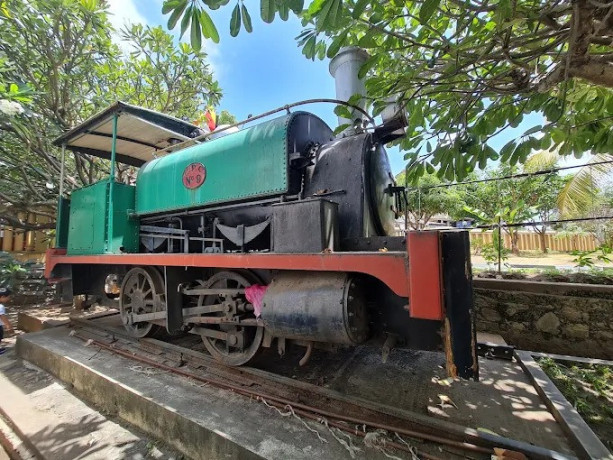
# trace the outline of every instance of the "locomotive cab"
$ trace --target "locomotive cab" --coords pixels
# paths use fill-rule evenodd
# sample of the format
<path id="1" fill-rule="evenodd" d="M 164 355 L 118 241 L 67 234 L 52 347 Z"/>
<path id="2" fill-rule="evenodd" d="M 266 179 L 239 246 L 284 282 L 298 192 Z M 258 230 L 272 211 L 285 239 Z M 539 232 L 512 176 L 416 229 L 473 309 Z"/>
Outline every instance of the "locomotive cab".
<path id="1" fill-rule="evenodd" d="M 56 139 L 53 144 L 62 148 L 62 176 L 64 172 L 65 149 L 72 150 L 75 154 L 88 155 L 110 160 L 110 176 L 91 185 L 72 191 L 70 199 L 63 196 L 63 177 L 61 178 L 56 233 L 56 247 L 66 248 L 67 254 L 81 255 L 94 254 L 116 254 L 140 252 L 139 222 L 135 213 L 136 203 L 136 189 L 131 171 L 126 172 L 120 181 L 116 176 L 116 162 L 137 168 L 156 157 L 157 153 L 180 142 L 192 139 L 203 132 L 195 126 L 179 119 L 121 102 L 117 102 Z"/>

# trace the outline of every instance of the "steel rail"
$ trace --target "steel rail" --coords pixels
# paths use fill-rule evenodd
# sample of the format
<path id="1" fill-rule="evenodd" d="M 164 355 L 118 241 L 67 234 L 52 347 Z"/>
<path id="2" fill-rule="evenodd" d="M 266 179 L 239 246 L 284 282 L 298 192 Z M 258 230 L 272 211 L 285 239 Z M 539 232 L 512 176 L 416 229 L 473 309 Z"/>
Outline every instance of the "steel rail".
<path id="1" fill-rule="evenodd" d="M 412 449 L 399 443 L 386 441 L 386 445 L 417 455 L 429 460 L 443 460 L 438 457 L 428 454 L 417 449 Z M 331 425 L 345 432 L 365 438 L 367 433 L 354 429 L 352 429 L 343 424 L 333 420 L 325 420 L 326 425 Z M 292 411 L 299 414 L 304 417 L 315 421 L 321 424 L 322 419 L 311 413 L 298 409 L 292 407 Z M 285 409 L 289 408 L 286 406 L 278 405 L 274 403 L 270 404 L 262 398 L 258 398 L 266 404 L 272 405 L 279 408 Z"/>
<path id="2" fill-rule="evenodd" d="M 131 342 L 135 342 L 145 352 L 152 351 L 146 349 L 151 348 L 164 351 L 164 347 L 157 344 L 158 340 L 147 339 L 143 339 L 147 342 L 136 341 L 128 334 L 111 327 L 91 323 L 87 320 L 74 318 L 73 322 L 83 327 L 91 329 L 97 332 L 96 330 L 101 330 L 107 333 L 126 339 Z M 289 399 L 273 395 L 255 394 L 248 393 L 248 396 L 260 396 L 268 399 L 277 401 L 285 405 L 290 404 L 294 407 L 298 407 L 305 410 L 311 409 L 319 412 L 323 412 L 323 410 L 299 403 L 295 403 Z M 246 373 L 244 369 L 231 368 L 221 365 L 217 366 L 215 361 L 207 359 L 205 355 L 197 359 L 204 361 L 209 368 L 214 367 L 218 367 L 223 371 L 231 373 L 237 371 L 242 374 Z M 425 426 L 397 415 L 389 414 L 376 409 L 366 409 L 372 412 L 376 412 L 383 416 L 390 418 L 395 418 L 428 429 L 433 430 L 432 427 Z M 127 357 L 137 359 L 134 354 L 110 345 L 97 341 L 93 341 L 98 345 L 113 352 L 120 352 L 127 353 Z M 260 386 L 264 386 L 255 378 L 260 376 L 247 375 L 247 378 L 252 385 L 254 383 Z M 232 386 L 231 390 L 242 391 L 243 389 L 239 387 L 235 387 L 225 382 L 221 382 L 211 379 L 211 381 L 220 383 L 222 385 L 228 387 Z M 185 349 L 185 354 L 182 354 L 181 358 L 185 363 L 185 358 L 192 353 L 197 353 L 189 349 Z M 405 432 L 405 428 L 397 428 L 404 434 L 409 435 L 413 433 L 422 433 L 418 431 L 409 430 Z M 331 412 L 325 412 L 325 415 L 333 417 L 341 417 L 346 418 L 346 415 L 341 415 Z M 353 417 L 350 421 L 354 423 L 364 424 L 365 420 Z M 391 429 L 393 428 L 389 425 L 379 423 L 377 427 L 384 429 Z M 188 373 L 187 377 L 193 377 L 197 379 L 206 379 L 206 377 L 198 376 L 194 374 Z M 357 403 L 349 403 L 357 408 L 364 409 Z M 176 368 L 169 368 L 171 372 L 175 372 Z M 82 340 L 89 340 L 83 337 L 79 337 L 75 335 Z M 174 347 L 181 348 L 171 344 L 164 344 Z M 323 397 L 329 399 L 331 396 L 324 395 Z M 245 381 L 245 377 L 238 378 Z M 340 403 L 347 404 L 346 402 L 338 401 Z M 423 434 L 431 436 L 428 432 Z M 165 350 L 168 354 L 172 353 Z M 472 444 L 464 443 L 470 446 Z M 231 377 L 236 379 L 236 376 Z M 486 451 L 491 452 L 491 449 Z M 147 345 L 144 347 L 141 345 Z"/>
<path id="3" fill-rule="evenodd" d="M 533 459 L 551 459 L 560 460 L 574 458 L 549 449 L 496 435 L 484 433 L 473 429 L 388 407 L 381 407 L 371 401 L 348 397 L 300 381 L 296 381 L 255 369 L 228 367 L 197 351 L 154 339 L 136 339 L 123 330 L 83 319 L 73 318 L 74 323 L 97 334 L 102 331 L 113 336 L 123 338 L 146 353 L 153 353 L 157 355 L 160 350 L 170 356 L 177 355 L 181 363 L 188 363 L 192 359 L 192 365 L 205 366 L 214 375 L 239 381 L 248 386 L 268 387 L 280 393 L 289 393 L 289 397 L 294 397 L 293 393 L 310 392 L 309 398 L 296 396 L 303 400 L 323 399 L 329 407 L 333 402 L 342 407 L 335 412 L 329 411 L 324 415 L 334 418 L 339 417 L 343 420 L 358 424 L 363 424 L 409 436 L 413 433 L 445 439 L 451 442 L 461 443 L 470 452 L 473 446 L 492 452 L 494 447 L 521 452 Z M 321 414 L 325 411 L 316 407 L 298 404 L 286 397 L 262 395 L 254 391 L 245 393 L 243 388 L 237 386 L 237 390 L 229 388 L 251 398 L 261 396 L 284 406 L 289 404 L 296 410 L 312 411 Z M 414 430 L 396 429 L 396 424 L 410 424 Z M 210 379 L 213 385 L 224 387 L 231 385 L 214 379 Z M 369 421 L 353 415 L 364 412 L 368 413 Z M 377 417 L 393 421 L 392 423 L 382 423 L 372 419 Z M 196 374 L 187 373 L 186 378 L 200 379 Z M 133 352 L 127 352 L 127 358 L 136 359 Z M 159 368 L 158 363 L 154 361 L 151 365 Z M 175 367 L 167 370 L 176 373 Z M 116 347 L 110 347 L 111 352 L 115 352 Z"/>
<path id="4" fill-rule="evenodd" d="M 371 421 L 332 412 L 273 395 L 241 387 L 228 383 L 202 376 L 160 363 L 156 361 L 104 343 L 75 334 L 73 336 L 83 341 L 124 357 L 141 362 L 150 366 L 223 389 L 229 390 L 247 397 L 261 398 L 267 401 L 272 401 L 284 407 L 288 406 L 313 414 L 338 420 L 376 428 L 383 429 L 414 438 L 445 445 L 468 451 L 482 453 L 489 455 L 493 454 L 493 449 L 479 446 L 407 429 L 400 427 L 395 427 Z M 406 448 L 402 450 L 411 451 Z"/>
<path id="5" fill-rule="evenodd" d="M 248 391 L 214 379 L 209 379 L 213 384 L 250 397 L 261 396 L 277 404 L 290 405 L 295 409 L 309 411 L 330 417 L 378 428 L 422 439 L 424 435 L 433 437 L 431 441 L 441 444 L 440 437 L 452 443 L 460 443 L 462 449 L 475 452 L 492 452 L 493 446 L 525 453 L 534 459 L 566 459 L 570 457 L 555 451 L 496 435 L 485 435 L 473 429 L 434 420 L 391 408 L 380 408 L 376 403 L 335 394 L 318 387 L 313 388 L 307 383 L 292 381 L 288 384 L 283 377 L 272 379 L 266 372 L 255 369 L 227 367 L 196 351 L 173 344 L 153 339 L 136 340 L 128 334 L 115 328 L 77 318 L 75 323 L 95 332 L 102 331 L 125 339 L 147 353 L 162 351 L 168 355 L 179 354 L 179 360 L 184 363 L 195 360 L 195 365 L 207 367 L 209 372 L 222 377 L 244 382 L 250 386 L 271 387 L 274 391 L 290 393 L 311 392 L 311 401 L 313 397 L 340 405 L 342 409 L 337 412 L 323 410 L 317 407 L 296 403 L 292 400 L 276 395 L 264 395 L 255 391 Z M 352 410 L 357 413 L 368 413 L 369 420 L 349 415 Z M 408 430 L 396 427 L 395 423 L 410 424 L 414 430 Z M 387 424 L 372 420 L 373 416 L 395 421 Z M 187 372 L 185 377 L 199 379 L 206 378 Z M 136 359 L 133 353 L 127 352 L 127 358 Z M 174 368 L 168 368 L 169 372 L 182 374 Z M 157 362 L 153 361 L 151 366 L 160 367 Z M 116 347 L 109 347 L 110 352 L 115 352 Z M 484 451 L 473 451 L 474 446 Z"/>

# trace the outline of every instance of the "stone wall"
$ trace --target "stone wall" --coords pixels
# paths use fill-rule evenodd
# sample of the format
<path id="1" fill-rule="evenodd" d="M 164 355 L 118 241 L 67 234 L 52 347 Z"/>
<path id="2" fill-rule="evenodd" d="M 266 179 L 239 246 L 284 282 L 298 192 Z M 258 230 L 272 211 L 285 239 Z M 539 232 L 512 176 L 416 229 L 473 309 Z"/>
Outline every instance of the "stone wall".
<path id="1" fill-rule="evenodd" d="M 56 292 L 55 285 L 50 285 L 44 277 L 44 265 L 30 262 L 26 263 L 20 263 L 6 252 L 0 252 L 0 271 L 2 267 L 15 266 L 19 266 L 20 270 L 5 271 L 0 279 L 0 286 L 5 286 L 10 287 L 13 292 L 11 299 L 11 305 L 22 305 L 41 304 L 53 298 Z"/>
<path id="2" fill-rule="evenodd" d="M 475 279 L 474 284 L 478 331 L 500 334 L 509 344 L 521 349 L 605 359 L 613 359 L 613 286 L 489 279 Z"/>

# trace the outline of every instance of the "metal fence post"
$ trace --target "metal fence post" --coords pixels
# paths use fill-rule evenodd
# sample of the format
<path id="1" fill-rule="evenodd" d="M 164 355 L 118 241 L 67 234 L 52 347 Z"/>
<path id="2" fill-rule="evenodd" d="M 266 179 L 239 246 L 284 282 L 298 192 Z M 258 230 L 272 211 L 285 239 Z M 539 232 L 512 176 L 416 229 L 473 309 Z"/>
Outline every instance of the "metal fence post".
<path id="1" fill-rule="evenodd" d="M 498 272 L 500 275 L 501 271 L 501 263 L 502 243 L 502 236 L 501 229 L 502 227 L 501 222 L 501 218 L 499 215 L 498 220 Z"/>

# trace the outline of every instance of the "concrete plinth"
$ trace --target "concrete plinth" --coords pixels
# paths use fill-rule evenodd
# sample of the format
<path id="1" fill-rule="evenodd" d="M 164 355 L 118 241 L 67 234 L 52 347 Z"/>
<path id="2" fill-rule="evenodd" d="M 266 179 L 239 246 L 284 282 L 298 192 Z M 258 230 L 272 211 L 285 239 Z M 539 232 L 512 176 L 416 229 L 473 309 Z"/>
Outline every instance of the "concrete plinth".
<path id="1" fill-rule="evenodd" d="M 86 347 L 80 340 L 69 336 L 68 328 L 61 327 L 21 336 L 17 343 L 18 356 L 46 370 L 72 386 L 73 390 L 104 412 L 116 415 L 164 441 L 190 458 L 201 459 L 274 459 L 286 458 L 297 459 L 328 458 L 350 459 L 350 452 L 331 435 L 327 428 L 310 422 L 310 429 L 318 431 L 325 442 L 321 441 L 317 434 L 306 428 L 301 420 L 291 416 L 281 416 L 276 410 L 256 401 L 151 368 L 96 348 Z M 356 458 L 381 459 L 386 458 L 382 453 L 361 445 Z"/>
<path id="2" fill-rule="evenodd" d="M 26 332 L 37 332 L 46 329 L 66 325 L 69 323 L 69 319 L 61 319 L 61 320 L 38 317 L 30 312 L 18 312 L 18 317 L 17 328 Z"/>
<path id="3" fill-rule="evenodd" d="M 45 329 L 68 325 L 71 317 L 93 319 L 115 314 L 116 310 L 95 306 L 86 311 L 80 311 L 76 310 L 70 305 L 53 305 L 33 308 L 27 310 L 19 311 L 17 317 L 17 328 L 26 332 L 38 332 Z"/>

